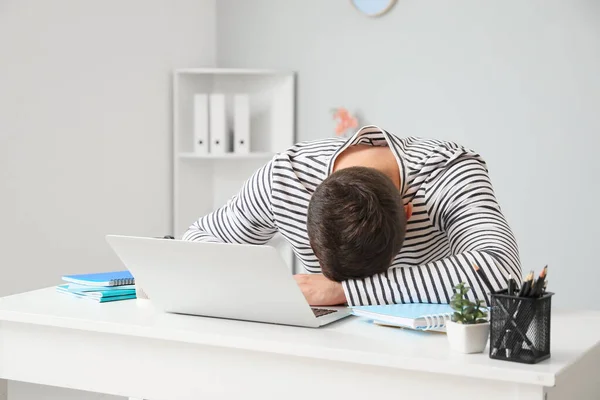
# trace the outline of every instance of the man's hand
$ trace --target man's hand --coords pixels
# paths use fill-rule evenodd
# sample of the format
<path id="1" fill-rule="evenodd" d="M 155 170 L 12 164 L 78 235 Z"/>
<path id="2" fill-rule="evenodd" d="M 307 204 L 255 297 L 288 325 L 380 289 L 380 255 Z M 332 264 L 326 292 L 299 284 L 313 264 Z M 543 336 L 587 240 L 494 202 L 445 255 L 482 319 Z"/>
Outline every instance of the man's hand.
<path id="1" fill-rule="evenodd" d="M 323 274 L 296 274 L 294 277 L 306 299 L 311 306 L 330 306 L 344 304 L 346 301 L 345 295 L 341 283 L 335 282 L 328 279 Z"/>

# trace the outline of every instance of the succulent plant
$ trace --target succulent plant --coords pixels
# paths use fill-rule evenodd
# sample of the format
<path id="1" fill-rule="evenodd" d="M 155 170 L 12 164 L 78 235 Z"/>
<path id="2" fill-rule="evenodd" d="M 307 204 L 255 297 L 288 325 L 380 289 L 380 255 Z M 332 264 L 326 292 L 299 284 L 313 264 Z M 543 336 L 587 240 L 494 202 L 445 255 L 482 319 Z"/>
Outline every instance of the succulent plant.
<path id="1" fill-rule="evenodd" d="M 451 300 L 450 305 L 455 312 L 452 314 L 452 321 L 461 324 L 475 324 L 488 322 L 486 318 L 487 316 L 487 309 L 484 304 L 484 300 L 476 300 L 476 302 L 471 301 L 466 297 L 471 287 L 465 286 L 464 281 L 453 288 L 455 292 Z"/>

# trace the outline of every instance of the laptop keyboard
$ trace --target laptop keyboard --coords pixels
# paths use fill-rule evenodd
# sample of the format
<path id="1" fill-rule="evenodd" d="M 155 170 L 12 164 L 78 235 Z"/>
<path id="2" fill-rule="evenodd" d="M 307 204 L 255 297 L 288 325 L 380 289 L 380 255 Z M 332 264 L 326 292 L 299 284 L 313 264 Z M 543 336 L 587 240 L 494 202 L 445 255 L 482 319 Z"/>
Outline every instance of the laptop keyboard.
<path id="1" fill-rule="evenodd" d="M 326 309 L 316 308 L 311 308 L 315 316 L 315 317 L 319 317 L 323 316 L 337 312 L 337 310 Z"/>

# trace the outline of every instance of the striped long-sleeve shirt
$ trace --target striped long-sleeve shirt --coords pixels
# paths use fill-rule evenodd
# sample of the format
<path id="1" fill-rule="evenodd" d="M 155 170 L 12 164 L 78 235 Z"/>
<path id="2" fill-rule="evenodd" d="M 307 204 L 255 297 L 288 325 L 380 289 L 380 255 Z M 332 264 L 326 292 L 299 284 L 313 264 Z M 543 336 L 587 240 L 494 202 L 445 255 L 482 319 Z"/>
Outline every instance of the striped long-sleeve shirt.
<path id="1" fill-rule="evenodd" d="M 321 273 L 319 262 L 310 246 L 306 226 L 308 205 L 315 188 L 332 172 L 335 158 L 348 147 L 359 144 L 377 146 L 389 146 L 398 163 L 401 178 L 400 189 L 404 204 L 413 203 L 413 213 L 407 224 L 407 232 L 403 246 L 387 272 L 357 280 L 343 281 L 342 285 L 349 305 L 404 303 L 449 303 L 455 285 L 463 281 L 472 288 L 471 298 L 482 299 L 489 303 L 488 290 L 473 269 L 473 262 L 482 268 L 496 290 L 505 287 L 509 274 L 520 281 L 521 271 L 518 246 L 497 202 L 485 163 L 480 155 L 455 143 L 414 137 L 400 138 L 374 126 L 363 128 L 349 139 L 333 138 L 300 143 L 277 155 L 245 182 L 240 192 L 225 205 L 195 222 L 183 236 L 183 240 L 257 244 L 265 244 L 279 231 L 289 242 L 309 273 Z"/>

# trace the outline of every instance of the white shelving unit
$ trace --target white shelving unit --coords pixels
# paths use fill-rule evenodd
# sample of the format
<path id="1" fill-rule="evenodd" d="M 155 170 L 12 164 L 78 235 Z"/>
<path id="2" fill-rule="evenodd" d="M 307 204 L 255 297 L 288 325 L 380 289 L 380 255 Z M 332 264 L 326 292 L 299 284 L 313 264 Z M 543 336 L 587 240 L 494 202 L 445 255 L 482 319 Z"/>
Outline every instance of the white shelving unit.
<path id="1" fill-rule="evenodd" d="M 205 215 L 223 205 L 238 192 L 244 182 L 255 171 L 271 159 L 276 153 L 284 150 L 295 143 L 295 73 L 267 70 L 203 68 L 176 69 L 173 76 L 173 163 L 173 234 L 177 237 L 181 236 L 198 217 Z M 194 149 L 194 94 L 224 93 L 227 97 L 241 93 L 248 94 L 250 109 L 250 154 L 195 154 Z M 271 244 L 278 248 L 289 266 L 293 269 L 294 257 L 290 247 L 284 239 L 278 235 Z M 233 109 L 227 108 L 228 121 L 233 118 Z"/>
<path id="2" fill-rule="evenodd" d="M 274 153 L 268 152 L 254 152 L 247 154 L 206 154 L 184 153 L 179 153 L 177 157 L 184 159 L 228 159 L 232 160 L 249 159 L 259 159 L 268 160 L 274 156 Z"/>

